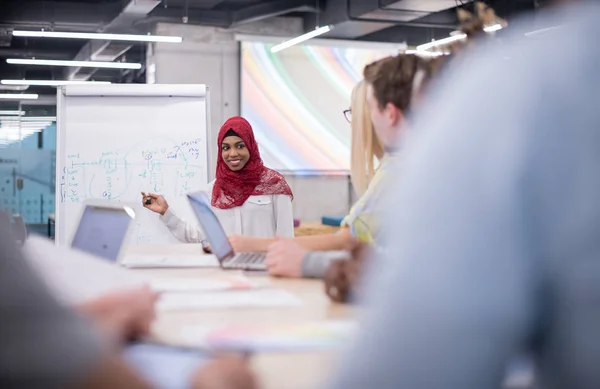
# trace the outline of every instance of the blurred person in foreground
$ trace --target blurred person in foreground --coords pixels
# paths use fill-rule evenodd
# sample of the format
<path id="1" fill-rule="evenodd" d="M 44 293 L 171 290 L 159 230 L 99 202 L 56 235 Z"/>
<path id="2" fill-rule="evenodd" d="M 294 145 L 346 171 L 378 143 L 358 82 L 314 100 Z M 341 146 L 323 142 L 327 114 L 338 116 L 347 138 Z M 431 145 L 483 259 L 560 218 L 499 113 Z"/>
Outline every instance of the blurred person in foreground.
<path id="1" fill-rule="evenodd" d="M 114 292 L 82 304 L 74 312 L 53 298 L 43 283 L 28 266 L 20 251 L 16 246 L 7 223 L 0 221 L 0 388 L 50 389 L 57 388 L 77 389 L 82 388 L 125 388 L 129 389 L 154 387 L 123 361 L 121 354 L 126 340 L 149 334 L 150 326 L 154 318 L 154 303 L 157 295 L 146 288 Z M 255 388 L 254 378 L 242 358 L 224 357 L 203 365 L 190 375 L 186 387 L 201 389 L 217 389 L 233 387 L 245 389 Z"/>
<path id="2" fill-rule="evenodd" d="M 477 54 L 458 58 L 417 115 L 414 130 L 406 141 L 402 178 L 393 198 L 396 208 L 390 212 L 387 228 L 389 245 L 383 261 L 369 269 L 365 300 L 367 307 L 361 333 L 330 387 L 337 389 L 377 388 L 382 389 L 424 388 L 433 389 L 500 388 L 510 359 L 523 351 L 532 356 L 536 369 L 536 387 L 546 389 L 600 389 L 600 200 L 600 114 L 596 97 L 600 89 L 600 52 L 590 49 L 588 40 L 600 36 L 600 4 L 592 3 L 542 16 L 547 24 L 560 27 L 531 38 L 523 35 L 531 30 L 526 23 L 510 32 L 502 47 L 478 48 Z M 486 88 L 493 79 L 494 89 Z"/>

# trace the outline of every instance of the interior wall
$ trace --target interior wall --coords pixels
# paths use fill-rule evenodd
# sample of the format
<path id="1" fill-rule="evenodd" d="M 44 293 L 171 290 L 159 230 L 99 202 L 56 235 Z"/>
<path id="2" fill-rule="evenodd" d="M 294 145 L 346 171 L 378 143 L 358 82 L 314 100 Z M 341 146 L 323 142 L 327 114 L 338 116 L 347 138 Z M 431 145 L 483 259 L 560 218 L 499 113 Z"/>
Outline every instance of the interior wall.
<path id="1" fill-rule="evenodd" d="M 277 18 L 264 22 L 259 22 L 245 25 L 233 30 L 225 30 L 212 27 L 159 23 L 155 28 L 155 34 L 183 36 L 182 44 L 153 44 L 148 47 L 147 64 L 149 81 L 164 84 L 200 83 L 208 85 L 210 93 L 210 103 L 211 127 L 209 131 L 212 155 L 217 155 L 218 151 L 216 138 L 219 128 L 226 119 L 240 114 L 240 54 L 239 43 L 235 39 L 235 33 L 247 34 L 293 36 L 303 33 L 302 19 L 294 18 Z M 295 194 L 294 205 L 294 216 L 303 221 L 318 221 L 324 215 L 342 216 L 347 213 L 352 200 L 347 176 L 334 177 L 328 176 L 296 176 L 285 174 Z M 216 160 L 210 160 L 209 165 L 210 179 L 214 178 Z"/>
<path id="2" fill-rule="evenodd" d="M 345 175 L 335 176 L 295 175 L 286 173 L 284 175 L 294 194 L 293 208 L 295 217 L 305 222 L 315 222 L 320 221 L 322 216 L 345 216 L 354 201 L 353 191 L 349 180 L 349 176 Z"/>

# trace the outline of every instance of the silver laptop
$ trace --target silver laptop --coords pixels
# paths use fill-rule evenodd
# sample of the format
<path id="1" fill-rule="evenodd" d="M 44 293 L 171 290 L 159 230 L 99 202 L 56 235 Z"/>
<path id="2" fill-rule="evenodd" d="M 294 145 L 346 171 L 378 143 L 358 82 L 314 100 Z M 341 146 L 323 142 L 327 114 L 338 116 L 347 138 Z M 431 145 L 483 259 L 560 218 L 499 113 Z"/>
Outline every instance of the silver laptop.
<path id="1" fill-rule="evenodd" d="M 78 226 L 71 242 L 71 247 L 108 260 L 112 262 L 119 263 L 123 258 L 127 240 L 128 240 L 132 231 L 133 225 L 132 221 L 135 220 L 135 212 L 132 207 L 123 204 L 106 202 L 86 201 L 81 214 Z"/>
<path id="2" fill-rule="evenodd" d="M 177 255 L 160 255 L 130 252 L 127 247 L 134 229 L 135 211 L 131 206 L 103 201 L 88 200 L 84 204 L 78 227 L 71 243 L 72 247 L 103 258 L 129 268 L 197 268 L 218 266 L 216 258 L 212 255 L 206 255 L 199 248 L 199 254 Z"/>
<path id="3" fill-rule="evenodd" d="M 211 247 L 212 252 L 217 258 L 221 267 L 225 269 L 234 269 L 263 271 L 267 269 L 266 265 L 264 262 L 266 253 L 235 253 L 222 226 L 210 206 L 210 202 L 205 192 L 188 193 L 188 198 L 195 214 L 202 228 Z"/>

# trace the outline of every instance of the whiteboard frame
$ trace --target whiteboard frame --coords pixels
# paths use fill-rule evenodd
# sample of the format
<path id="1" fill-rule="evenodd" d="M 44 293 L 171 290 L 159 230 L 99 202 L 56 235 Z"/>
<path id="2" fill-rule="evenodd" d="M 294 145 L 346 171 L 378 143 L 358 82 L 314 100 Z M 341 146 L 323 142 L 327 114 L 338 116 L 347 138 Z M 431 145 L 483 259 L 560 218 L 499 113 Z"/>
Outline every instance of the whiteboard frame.
<path id="1" fill-rule="evenodd" d="M 205 143 L 207 159 L 206 168 L 206 176 L 209 183 L 214 179 L 215 172 L 210 170 L 210 161 L 214 158 L 212 149 L 209 144 L 212 138 L 212 131 L 210 117 L 210 91 L 208 86 L 203 84 L 157 84 L 87 85 L 73 85 L 61 86 L 57 88 L 56 156 L 55 185 L 55 245 L 70 245 L 71 237 L 63 236 L 61 218 L 58 208 L 61 203 L 60 179 L 61 175 L 60 169 L 63 164 L 63 156 L 59 153 L 66 149 L 66 133 L 67 125 L 66 121 L 67 99 L 75 97 L 134 97 L 146 98 L 159 97 L 196 97 L 205 99 L 206 113 L 206 139 Z M 85 200 L 82 205 L 86 204 Z"/>

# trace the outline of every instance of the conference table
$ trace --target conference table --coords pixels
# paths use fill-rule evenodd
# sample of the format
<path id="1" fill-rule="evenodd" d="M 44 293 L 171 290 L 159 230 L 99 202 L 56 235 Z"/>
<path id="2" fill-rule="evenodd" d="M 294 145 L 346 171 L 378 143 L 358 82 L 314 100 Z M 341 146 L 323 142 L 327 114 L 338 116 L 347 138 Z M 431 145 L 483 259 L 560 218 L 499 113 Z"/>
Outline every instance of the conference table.
<path id="1" fill-rule="evenodd" d="M 269 308 L 251 308 L 219 309 L 188 311 L 171 311 L 159 312 L 158 317 L 153 329 L 153 334 L 158 340 L 175 344 L 186 344 L 180 330 L 187 326 L 199 325 L 204 326 L 223 326 L 239 324 L 259 325 L 280 324 L 289 324 L 332 319 L 342 319 L 351 317 L 353 313 L 350 306 L 332 303 L 325 294 L 322 280 L 273 278 L 265 275 L 246 275 L 249 279 L 259 285 L 282 289 L 291 293 L 302 301 L 302 305 L 291 307 Z M 251 364 L 257 374 L 263 389 L 309 389 L 322 387 L 338 359 L 338 353 L 333 351 L 309 352 L 263 352 L 252 355 Z M 140 269 L 130 270 L 146 277 L 159 279 L 170 278 L 186 278 L 202 280 L 221 278 L 225 275 L 244 274 L 240 271 L 227 271 L 217 268 L 186 268 L 182 269 Z M 201 249 L 200 245 L 190 244 L 160 246 L 134 246 L 129 249 L 129 253 L 135 254 L 182 255 L 197 254 Z"/>

